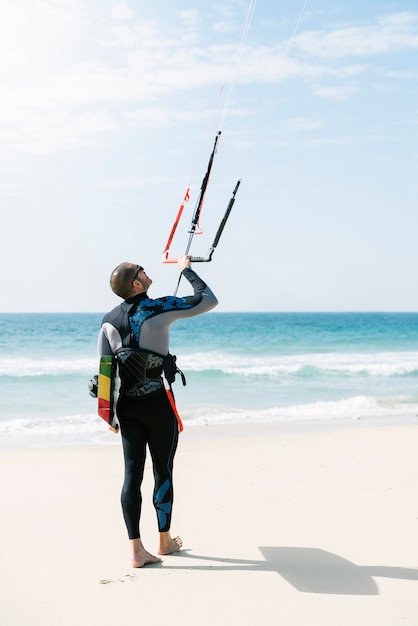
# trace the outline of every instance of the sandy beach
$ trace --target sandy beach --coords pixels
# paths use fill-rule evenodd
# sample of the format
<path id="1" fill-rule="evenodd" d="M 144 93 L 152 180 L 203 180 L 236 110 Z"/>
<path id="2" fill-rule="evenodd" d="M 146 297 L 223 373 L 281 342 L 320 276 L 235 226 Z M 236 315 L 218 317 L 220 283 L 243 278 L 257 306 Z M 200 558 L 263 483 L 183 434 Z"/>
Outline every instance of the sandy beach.
<path id="1" fill-rule="evenodd" d="M 418 626 L 418 429 L 417 425 L 341 428 L 301 429 L 273 425 L 188 428 L 182 435 L 175 465 L 175 505 L 172 532 L 182 536 L 185 548 L 179 555 L 163 557 L 163 563 L 138 570 L 131 568 L 128 543 L 119 503 L 123 467 L 120 445 L 70 449 L 0 450 L 1 492 L 1 582 L 0 623 L 6 626 L 92 626 L 180 624 L 194 626 L 268 625 L 299 626 Z M 156 526 L 151 501 L 151 476 L 149 460 L 143 489 L 144 501 L 142 535 L 145 546 L 154 552 L 157 545 Z"/>

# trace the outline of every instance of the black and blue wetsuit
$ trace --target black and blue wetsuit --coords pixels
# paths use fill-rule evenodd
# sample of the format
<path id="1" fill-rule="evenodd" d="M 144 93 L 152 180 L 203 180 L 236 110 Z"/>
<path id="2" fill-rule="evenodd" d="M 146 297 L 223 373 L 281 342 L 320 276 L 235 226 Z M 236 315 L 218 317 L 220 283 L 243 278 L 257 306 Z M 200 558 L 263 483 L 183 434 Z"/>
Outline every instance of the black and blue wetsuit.
<path id="1" fill-rule="evenodd" d="M 122 508 L 129 538 L 133 539 L 140 538 L 140 521 L 142 498 L 140 489 L 143 477 L 147 444 L 152 458 L 154 475 L 154 489 L 153 500 L 157 515 L 159 532 L 170 530 L 173 499 L 173 484 L 172 477 L 173 463 L 178 441 L 178 422 L 165 390 L 161 376 L 144 376 L 122 383 L 117 405 L 117 414 L 121 431 L 125 465 L 125 474 L 121 497 Z M 209 288 L 190 267 L 183 270 L 183 275 L 193 287 L 194 294 L 186 297 L 168 296 L 151 300 L 145 292 L 123 302 L 104 317 L 98 339 L 98 356 L 121 354 L 124 348 L 139 350 L 150 354 L 151 363 L 148 371 L 152 371 L 152 358 L 169 354 L 169 328 L 176 320 L 195 316 L 208 311 L 217 305 L 217 299 Z"/>

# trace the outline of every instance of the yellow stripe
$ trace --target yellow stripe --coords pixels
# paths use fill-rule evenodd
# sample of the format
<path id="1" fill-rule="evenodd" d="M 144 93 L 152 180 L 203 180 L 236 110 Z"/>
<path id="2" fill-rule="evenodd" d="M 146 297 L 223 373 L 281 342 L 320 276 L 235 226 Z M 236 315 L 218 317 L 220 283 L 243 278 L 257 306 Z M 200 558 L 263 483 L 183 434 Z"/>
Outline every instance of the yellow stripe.
<path id="1" fill-rule="evenodd" d="M 110 377 L 104 375 L 100 373 L 99 372 L 98 385 L 98 397 L 103 398 L 108 400 L 110 399 L 111 387 L 111 381 Z"/>

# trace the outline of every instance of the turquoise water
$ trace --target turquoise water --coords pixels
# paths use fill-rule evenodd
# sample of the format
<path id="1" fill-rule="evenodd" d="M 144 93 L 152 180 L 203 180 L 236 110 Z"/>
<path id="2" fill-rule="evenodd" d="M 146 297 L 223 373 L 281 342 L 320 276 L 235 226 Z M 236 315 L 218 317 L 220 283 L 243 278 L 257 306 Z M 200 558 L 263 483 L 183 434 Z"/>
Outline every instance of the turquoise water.
<path id="1" fill-rule="evenodd" d="M 414 313 L 213 313 L 176 323 L 171 330 L 171 348 L 188 380 L 184 389 L 179 381 L 174 385 L 179 411 L 186 425 L 311 420 L 384 420 L 415 419 L 418 412 L 418 314 Z M 106 426 L 96 415 L 96 402 L 87 393 L 87 381 L 97 371 L 96 340 L 102 313 L 86 314 L 0 314 L 0 445 L 45 445 L 48 441 L 57 444 L 107 442 Z"/>

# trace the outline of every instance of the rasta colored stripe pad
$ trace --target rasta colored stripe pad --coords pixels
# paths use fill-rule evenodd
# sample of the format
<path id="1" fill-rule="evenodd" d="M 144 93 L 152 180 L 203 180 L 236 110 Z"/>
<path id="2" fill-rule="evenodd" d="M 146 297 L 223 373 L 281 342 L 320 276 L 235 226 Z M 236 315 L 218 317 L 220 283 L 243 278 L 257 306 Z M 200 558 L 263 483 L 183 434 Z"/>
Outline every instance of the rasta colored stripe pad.
<path id="1" fill-rule="evenodd" d="M 113 356 L 103 356 L 100 360 L 98 383 L 98 412 L 99 416 L 109 423 L 111 418 L 112 390 L 112 366 Z"/>

